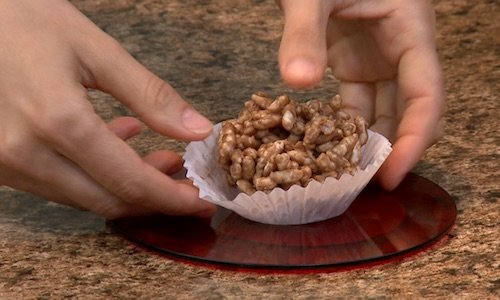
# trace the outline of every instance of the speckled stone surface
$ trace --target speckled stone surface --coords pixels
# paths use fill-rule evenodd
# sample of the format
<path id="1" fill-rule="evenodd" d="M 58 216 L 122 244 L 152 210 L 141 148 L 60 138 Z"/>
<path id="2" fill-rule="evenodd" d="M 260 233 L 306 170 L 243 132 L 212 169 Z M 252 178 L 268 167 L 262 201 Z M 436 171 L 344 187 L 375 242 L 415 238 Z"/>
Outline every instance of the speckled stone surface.
<path id="1" fill-rule="evenodd" d="M 497 1 L 436 0 L 438 45 L 445 72 L 448 101 L 446 136 L 426 153 L 415 172 L 439 184 L 451 194 L 458 207 L 457 224 L 444 240 L 431 249 L 400 261 L 368 268 L 332 273 L 304 274 L 271 274 L 243 273 L 191 265 L 168 259 L 134 246 L 108 228 L 103 219 L 91 214 L 49 203 L 36 197 L 0 186 L 0 299 L 118 298 L 133 299 L 170 298 L 183 299 L 222 299 L 243 298 L 266 299 L 350 299 L 354 298 L 385 299 L 439 298 L 446 299 L 500 299 L 500 234 L 499 230 L 500 164 L 499 108 L 500 78 L 500 9 Z M 141 62 L 161 77 L 169 81 L 191 103 L 215 122 L 233 116 L 251 93 L 257 90 L 289 92 L 280 82 L 276 60 L 281 28 L 281 15 L 273 1 L 224 1 L 101 0 L 97 1 L 73 0 L 74 4 L 108 33 L 115 37 Z M 147 130 L 130 143 L 141 153 L 162 147 L 182 151 L 185 144 L 163 138 Z M 132 113 L 106 95 L 92 91 L 91 98 L 98 113 L 105 119 Z M 325 98 L 336 91 L 337 85 L 328 77 L 320 87 L 307 93 L 307 97 L 319 96 Z"/>

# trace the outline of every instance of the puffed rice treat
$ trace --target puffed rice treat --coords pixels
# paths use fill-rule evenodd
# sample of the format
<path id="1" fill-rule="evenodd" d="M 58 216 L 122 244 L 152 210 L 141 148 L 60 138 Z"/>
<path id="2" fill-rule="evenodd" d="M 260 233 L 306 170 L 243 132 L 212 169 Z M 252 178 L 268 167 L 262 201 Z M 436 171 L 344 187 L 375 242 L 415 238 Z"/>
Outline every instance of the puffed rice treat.
<path id="1" fill-rule="evenodd" d="M 252 194 L 257 191 L 269 192 L 277 187 L 287 189 L 296 184 L 306 187 L 313 179 L 323 183 L 326 177 L 340 178 L 343 173 L 354 174 L 358 168 L 361 149 L 368 139 L 367 125 L 362 117 L 352 117 L 342 110 L 342 100 L 338 94 L 329 101 L 311 100 L 304 103 L 298 103 L 285 94 L 273 99 L 261 92 L 252 95 L 237 118 L 223 122 L 218 141 L 218 160 L 223 169 L 227 171 L 227 179 L 229 184 L 248 194 Z"/>
<path id="2" fill-rule="evenodd" d="M 230 210 L 249 220 L 267 224 L 284 225 L 295 225 L 316 222 L 332 218 L 344 213 L 370 180 L 392 150 L 389 141 L 383 136 L 368 129 L 365 121 L 359 117 L 351 117 L 342 110 L 342 101 L 338 95 L 328 101 L 312 100 L 301 104 L 284 94 L 273 99 L 262 93 L 254 93 L 237 118 L 216 124 L 211 135 L 204 140 L 189 143 L 184 154 L 186 176 L 198 188 L 200 198 Z"/>

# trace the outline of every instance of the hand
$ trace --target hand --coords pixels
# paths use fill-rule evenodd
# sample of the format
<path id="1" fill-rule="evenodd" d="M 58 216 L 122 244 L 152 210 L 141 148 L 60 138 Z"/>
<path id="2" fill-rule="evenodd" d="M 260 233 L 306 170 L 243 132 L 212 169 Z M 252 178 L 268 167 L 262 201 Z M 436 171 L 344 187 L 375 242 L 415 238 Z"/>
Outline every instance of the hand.
<path id="1" fill-rule="evenodd" d="M 384 135 L 393 142 L 393 151 L 378 172 L 377 177 L 383 187 L 389 190 L 394 189 L 418 161 L 426 149 L 436 142 L 443 134 L 443 118 L 445 102 L 442 73 L 437 56 L 434 38 L 434 12 L 429 1 L 381 1 L 375 0 L 323 1 L 319 0 L 305 1 L 283 0 L 281 5 L 285 18 L 285 25 L 279 55 L 280 70 L 283 80 L 292 87 L 301 88 L 312 87 L 322 79 L 327 65 L 331 68 L 333 74 L 340 82 L 340 94 L 349 112 L 354 115 L 362 115 L 371 124 L 371 129 Z"/>
<path id="2" fill-rule="evenodd" d="M 132 117 L 123 117 L 106 124 L 96 115 L 87 97 L 87 88 L 94 88 L 109 93 L 136 112 L 146 124 L 159 133 L 183 140 L 198 140 L 208 136 L 212 127 L 211 123 L 183 101 L 173 88 L 139 64 L 113 39 L 99 29 L 66 1 L 61 0 L 17 1 L 0 1 L 0 184 L 37 194 L 53 201 L 90 210 L 109 218 L 158 212 L 168 214 L 209 216 L 214 210 L 214 206 L 198 198 L 198 190 L 188 183 L 171 179 L 166 174 L 179 170 L 182 165 L 182 158 L 170 151 L 158 151 L 141 158 L 124 140 L 139 133 L 142 123 Z"/>

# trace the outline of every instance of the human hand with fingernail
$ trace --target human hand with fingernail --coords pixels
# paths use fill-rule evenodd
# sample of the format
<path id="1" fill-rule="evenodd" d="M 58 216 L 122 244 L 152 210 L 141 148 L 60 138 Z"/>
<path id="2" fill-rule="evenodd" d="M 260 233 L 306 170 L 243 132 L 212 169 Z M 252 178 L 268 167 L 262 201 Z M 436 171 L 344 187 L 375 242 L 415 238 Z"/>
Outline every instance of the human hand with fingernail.
<path id="1" fill-rule="evenodd" d="M 279 53 L 280 70 L 284 82 L 294 88 L 309 88 L 315 86 L 323 77 L 327 67 L 331 68 L 333 74 L 340 82 L 340 94 L 346 106 L 346 110 L 353 115 L 361 115 L 370 123 L 370 129 L 385 135 L 393 144 L 393 150 L 378 172 L 377 179 L 384 188 L 390 190 L 395 188 L 420 159 L 426 149 L 435 143 L 443 134 L 443 116 L 445 109 L 445 99 L 442 72 L 436 51 L 434 11 L 430 1 L 401 1 L 351 0 L 347 1 L 325 0 L 300 1 L 283 0 L 279 2 L 284 14 L 285 22 Z"/>
<path id="2" fill-rule="evenodd" d="M 185 102 L 171 86 L 150 72 L 128 54 L 116 41 L 101 30 L 65 0 L 44 0 L 34 1 L 0 1 L 0 184 L 33 193 L 53 201 L 92 211 L 110 219 L 124 216 L 149 214 L 155 212 L 177 215 L 211 216 L 215 209 L 213 205 L 198 198 L 198 189 L 186 181 L 175 181 L 167 175 L 182 168 L 182 158 L 172 151 L 155 151 L 142 158 L 124 141 L 140 132 L 142 124 L 137 118 L 120 117 L 107 124 L 97 115 L 87 97 L 87 88 L 93 88 L 108 93 L 132 109 L 147 125 L 160 134 L 187 141 L 204 139 L 212 131 L 212 124 Z"/>

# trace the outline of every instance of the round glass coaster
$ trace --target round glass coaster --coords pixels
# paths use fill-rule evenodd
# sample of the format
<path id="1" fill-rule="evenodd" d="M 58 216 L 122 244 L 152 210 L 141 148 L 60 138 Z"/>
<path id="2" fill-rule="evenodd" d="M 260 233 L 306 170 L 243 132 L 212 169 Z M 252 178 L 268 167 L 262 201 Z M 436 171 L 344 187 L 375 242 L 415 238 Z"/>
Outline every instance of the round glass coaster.
<path id="1" fill-rule="evenodd" d="M 118 219 L 110 222 L 112 227 L 128 239 L 140 245 L 175 258 L 219 266 L 242 268 L 279 269 L 308 269 L 357 265 L 395 257 L 430 245 L 446 233 L 454 224 L 456 217 L 456 206 L 450 195 L 436 184 L 420 176 L 409 174 L 401 184 L 391 193 L 375 187 L 366 187 L 344 214 L 328 220 L 304 225 L 267 225 L 245 219 L 230 211 L 220 208 L 212 219 L 201 219 L 186 217 L 175 217 L 161 215 Z"/>

